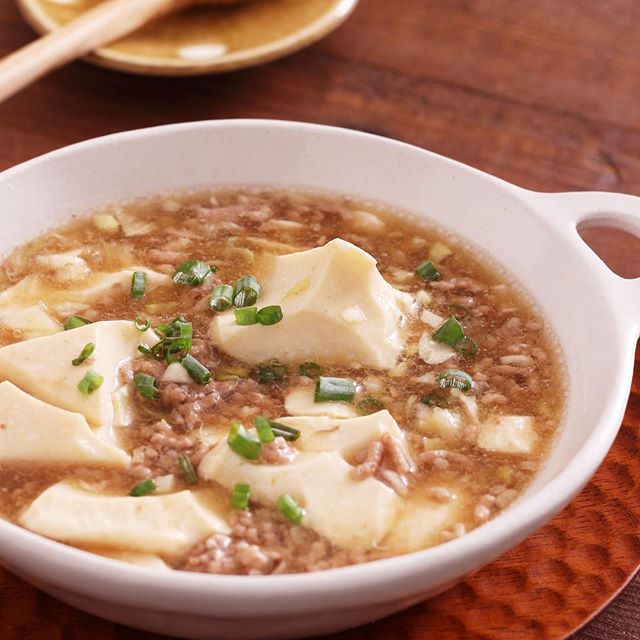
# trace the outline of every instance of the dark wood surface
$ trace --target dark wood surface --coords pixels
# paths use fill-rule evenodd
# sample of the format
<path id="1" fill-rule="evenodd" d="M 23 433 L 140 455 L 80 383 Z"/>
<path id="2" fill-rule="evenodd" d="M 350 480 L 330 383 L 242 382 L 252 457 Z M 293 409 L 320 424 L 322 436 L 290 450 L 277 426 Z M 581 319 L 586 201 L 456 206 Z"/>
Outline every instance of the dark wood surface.
<path id="1" fill-rule="evenodd" d="M 57 72 L 0 106 L 0 170 L 60 146 L 106 133 L 166 123 L 210 118 L 259 117 L 306 120 L 357 128 L 405 140 L 468 163 L 529 188 L 544 190 L 599 189 L 640 194 L 640 4 L 635 0 L 400 0 L 364 0 L 348 23 L 317 46 L 270 65 L 226 76 L 191 79 L 154 79 L 121 75 L 77 63 Z M 629 579 L 640 562 L 640 372 L 638 368 L 625 422 L 610 456 L 586 490 L 551 524 L 502 559 L 443 596 L 383 622 L 340 636 L 341 640 L 449 638 L 562 639 L 593 615 Z M 151 640 L 152 636 L 108 624 L 66 606 L 0 571 L 0 638 L 10 640 L 60 639 Z M 574 636 L 576 640 L 638 640 L 640 636 L 640 579 L 636 579 L 604 612 Z M 626 277 L 640 275 L 638 242 L 617 232 L 591 230 L 584 236 Z M 34 37 L 9 0 L 0 2 L 0 56 Z"/>

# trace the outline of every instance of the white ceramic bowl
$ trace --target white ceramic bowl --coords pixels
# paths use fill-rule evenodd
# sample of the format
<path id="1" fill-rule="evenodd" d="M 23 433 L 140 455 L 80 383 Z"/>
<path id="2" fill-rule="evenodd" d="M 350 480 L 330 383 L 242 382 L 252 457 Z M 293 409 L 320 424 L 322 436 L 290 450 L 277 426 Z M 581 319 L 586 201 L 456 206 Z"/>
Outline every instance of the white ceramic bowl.
<path id="1" fill-rule="evenodd" d="M 564 350 L 569 377 L 568 417 L 547 464 L 527 494 L 503 514 L 461 538 L 424 551 L 362 565 L 309 574 L 260 577 L 202 575 L 178 572 L 166 575 L 126 565 L 61 545 L 0 520 L 0 562 L 19 576 L 68 603 L 119 623 L 185 638 L 282 639 L 337 631 L 386 616 L 442 591 L 521 541 L 558 511 L 584 486 L 604 457 L 618 430 L 628 395 L 640 318 L 640 281 L 626 281 L 612 274 L 579 239 L 575 225 L 604 222 L 640 233 L 640 198 L 606 193 L 541 194 L 525 190 L 448 159 L 402 143 L 353 131 L 299 123 L 237 120 L 185 124 L 124 133 L 81 143 L 30 161 L 0 174 L 1 254 L 74 213 L 116 199 L 196 186 L 237 183 L 319 188 L 379 200 L 432 218 L 485 250 L 511 271 L 543 308 Z"/>

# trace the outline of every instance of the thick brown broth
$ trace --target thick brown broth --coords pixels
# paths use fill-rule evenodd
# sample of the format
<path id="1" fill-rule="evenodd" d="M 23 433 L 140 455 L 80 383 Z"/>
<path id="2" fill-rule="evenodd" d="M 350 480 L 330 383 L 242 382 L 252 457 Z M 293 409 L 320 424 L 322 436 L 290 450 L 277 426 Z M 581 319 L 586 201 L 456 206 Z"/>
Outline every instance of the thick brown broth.
<path id="1" fill-rule="evenodd" d="M 474 249 L 406 215 L 347 198 L 290 191 L 237 189 L 141 200 L 112 206 L 95 214 L 82 216 L 18 249 L 2 263 L 0 284 L 6 288 L 37 272 L 48 289 L 62 291 L 79 284 L 60 281 L 56 274 L 39 268 L 36 256 L 78 250 L 92 272 L 103 272 L 138 265 L 169 275 L 185 259 L 196 258 L 219 268 L 199 288 L 176 285 L 155 288 L 139 300 L 131 300 L 128 288 L 117 286 L 78 314 L 92 321 L 146 317 L 154 324 L 169 322 L 180 313 L 193 323 L 194 353 L 214 374 L 215 381 L 186 397 L 179 384 L 161 384 L 160 402 L 136 398 L 134 424 L 120 430 L 121 443 L 133 456 L 131 467 L 123 473 L 94 469 L 0 465 L 0 513 L 14 521 L 42 489 L 65 477 L 75 477 L 103 491 L 121 495 L 142 479 L 173 475 L 172 491 L 189 488 L 177 464 L 178 455 L 186 454 L 196 466 L 215 441 L 225 437 L 231 422 L 263 415 L 271 419 L 285 415 L 284 399 L 290 387 L 314 383 L 298 373 L 297 363 L 290 364 L 286 379 L 267 385 L 251 378 L 251 368 L 212 347 L 206 337 L 214 313 L 206 303 L 213 286 L 251 273 L 260 278 L 266 254 L 287 254 L 323 245 L 333 238 L 346 239 L 374 256 L 385 279 L 398 289 L 411 293 L 419 303 L 405 320 L 406 346 L 397 366 L 389 372 L 326 366 L 319 357 L 323 375 L 354 378 L 359 385 L 353 403 L 372 397 L 384 404 L 403 431 L 417 468 L 407 473 L 394 464 L 393 453 L 385 448 L 374 474 L 405 498 L 419 496 L 442 504 L 451 499 L 451 488 L 460 492 L 461 510 L 425 546 L 456 537 L 492 518 L 522 493 L 546 457 L 562 416 L 564 400 L 563 363 L 542 315 L 502 271 Z M 196 488 L 205 499 L 223 505 L 234 526 L 229 541 L 212 536 L 181 558 L 164 558 L 173 568 L 224 573 L 267 573 L 316 570 L 394 554 L 382 545 L 366 550 L 338 549 L 306 526 L 290 524 L 270 506 L 253 504 L 247 513 L 229 509 L 229 491 L 211 482 L 199 482 Z M 444 318 L 455 315 L 479 347 L 476 355 L 436 365 L 427 364 L 419 355 L 418 342 L 423 331 L 434 331 L 421 320 L 422 306 Z M 478 427 L 495 415 L 533 416 L 538 442 L 530 453 L 516 455 L 485 450 L 477 446 Z M 477 402 L 478 418 L 471 418 L 460 394 L 439 387 L 435 376 L 444 369 L 462 369 L 472 376 L 475 388 L 466 396 Z M 444 437 L 442 429 L 425 426 L 425 413 L 434 410 L 420 400 L 427 397 L 461 417 L 462 427 L 457 437 Z M 444 243 L 452 252 L 437 265 L 443 279 L 426 283 L 413 273 L 436 243 Z M 160 378 L 166 365 L 140 356 L 120 374 L 125 383 L 137 370 Z M 19 330 L 0 329 L 0 345 L 22 340 Z M 96 215 L 116 218 L 120 225 L 109 231 L 98 228 Z M 249 560 L 236 551 L 240 542 L 258 550 Z M 355 467 L 365 461 L 367 451 L 360 451 L 349 460 Z M 362 222 L 362 210 L 372 213 L 383 224 Z"/>

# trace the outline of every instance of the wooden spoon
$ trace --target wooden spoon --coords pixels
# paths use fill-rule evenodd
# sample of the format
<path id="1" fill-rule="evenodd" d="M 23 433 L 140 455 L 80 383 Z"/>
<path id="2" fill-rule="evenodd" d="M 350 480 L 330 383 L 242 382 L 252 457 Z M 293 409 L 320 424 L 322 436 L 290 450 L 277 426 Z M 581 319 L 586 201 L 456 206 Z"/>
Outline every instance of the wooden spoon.
<path id="1" fill-rule="evenodd" d="M 12 95 L 48 72 L 140 28 L 151 20 L 172 12 L 181 10 L 193 5 L 203 4 L 212 5 L 225 5 L 236 4 L 248 0 L 105 0 L 73 21 L 9 55 L 0 62 L 0 102 Z"/>

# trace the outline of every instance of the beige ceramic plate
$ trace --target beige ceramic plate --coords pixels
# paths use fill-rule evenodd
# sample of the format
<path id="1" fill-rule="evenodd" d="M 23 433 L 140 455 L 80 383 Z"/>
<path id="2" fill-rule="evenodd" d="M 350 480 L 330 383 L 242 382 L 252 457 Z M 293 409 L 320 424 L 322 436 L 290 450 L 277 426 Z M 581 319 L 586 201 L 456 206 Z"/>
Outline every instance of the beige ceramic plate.
<path id="1" fill-rule="evenodd" d="M 115 43 L 97 51 L 87 58 L 92 62 L 107 67 L 134 73 L 154 75 L 192 75 L 223 72 L 266 62 L 298 50 L 317 41 L 339 26 L 357 5 L 358 0 L 261 0 L 254 3 L 227 8 L 196 8 L 166 17 Z M 67 22 L 97 3 L 101 0 L 16 0 L 27 21 L 40 33 L 46 33 Z"/>

